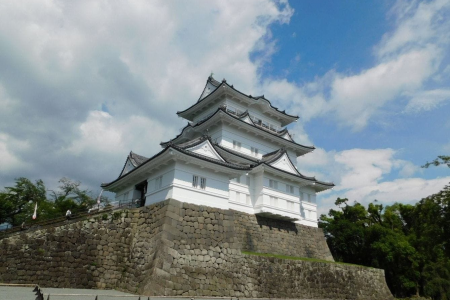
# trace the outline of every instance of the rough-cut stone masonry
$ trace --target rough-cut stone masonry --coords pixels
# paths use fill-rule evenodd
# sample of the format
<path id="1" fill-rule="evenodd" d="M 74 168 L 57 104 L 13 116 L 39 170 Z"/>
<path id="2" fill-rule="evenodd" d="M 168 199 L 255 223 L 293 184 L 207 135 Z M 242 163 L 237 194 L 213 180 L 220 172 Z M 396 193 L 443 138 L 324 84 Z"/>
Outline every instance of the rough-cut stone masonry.
<path id="1" fill-rule="evenodd" d="M 224 210 L 168 200 L 148 207 L 114 213 L 105 220 L 100 217 L 68 224 L 58 227 L 22 233 L 0 240 L 0 281 L 14 283 L 37 283 L 43 286 L 85 288 L 115 288 L 132 292 L 151 295 L 162 295 L 256 297 L 326 299 L 393 299 L 386 285 L 383 270 L 328 263 L 297 261 L 245 255 L 241 254 L 241 249 L 290 255 L 332 259 L 320 230 L 278 221 L 261 218 L 230 210 Z"/>
<path id="2" fill-rule="evenodd" d="M 234 217 L 235 233 L 242 245 L 242 250 L 264 253 L 270 253 L 301 257 L 317 258 L 325 260 L 334 261 L 325 239 L 322 229 L 300 225 L 290 222 L 264 218 L 254 215 L 234 211 Z"/>

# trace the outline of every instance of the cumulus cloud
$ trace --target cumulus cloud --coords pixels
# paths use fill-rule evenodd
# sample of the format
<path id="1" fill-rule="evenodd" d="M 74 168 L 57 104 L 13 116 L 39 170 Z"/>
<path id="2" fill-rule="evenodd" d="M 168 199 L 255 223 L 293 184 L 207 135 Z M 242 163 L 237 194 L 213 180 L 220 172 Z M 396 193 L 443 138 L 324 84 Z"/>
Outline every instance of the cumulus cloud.
<path id="1" fill-rule="evenodd" d="M 342 72 L 331 70 L 322 77 L 316 79 L 312 82 L 300 85 L 286 80 L 267 80 L 264 84 L 264 89 L 268 91 L 271 97 L 285 103 L 290 103 L 292 109 L 302 116 L 303 121 L 307 122 L 312 119 L 331 115 L 341 126 L 345 126 L 357 131 L 363 130 L 372 118 L 391 102 L 403 103 L 407 99 L 406 111 L 430 110 L 447 100 L 448 81 L 441 80 L 441 87 L 430 88 L 429 82 L 447 77 L 447 69 L 441 66 L 443 62 L 448 56 L 448 47 L 450 40 L 450 0 L 437 0 L 428 2 L 420 2 L 398 1 L 389 14 L 394 24 L 394 29 L 386 33 L 374 50 L 375 64 L 368 68 L 352 73 L 352 71 Z"/>
<path id="2" fill-rule="evenodd" d="M 398 158 L 398 151 L 389 148 L 385 149 L 351 149 L 338 152 L 334 151 L 329 151 L 319 148 L 312 153 L 298 159 L 298 165 L 305 171 L 306 175 L 314 175 L 321 179 L 332 181 L 336 184 L 334 189 L 318 194 L 320 213 L 327 213 L 330 208 L 334 208 L 334 202 L 338 197 L 348 198 L 351 202 L 355 201 L 365 204 L 377 200 L 389 206 L 395 202 L 412 203 L 437 192 L 450 182 L 450 176 L 428 180 L 414 176 L 419 172 L 420 168 L 412 163 Z"/>
<path id="3" fill-rule="evenodd" d="M 218 72 L 232 82 L 237 82 L 241 90 L 251 90 L 258 82 L 258 66 L 265 61 L 251 61 L 249 53 L 256 51 L 262 55 L 275 47 L 269 28 L 273 23 L 286 24 L 294 12 L 285 1 L 193 1 L 188 4 L 168 1 L 136 1 L 127 2 L 93 1 L 62 2 L 4 1 L 0 13 L 0 100 L 2 171 L 8 166 L 8 172 L 0 172 L 0 183 L 3 187 L 19 176 L 44 179 L 50 183 L 65 175 L 84 182 L 93 189 L 98 189 L 100 182 L 114 179 L 118 174 L 123 160 L 131 149 L 142 155 L 151 156 L 160 149 L 159 143 L 176 135 L 185 122 L 176 116 L 176 112 L 189 106 L 197 99 L 210 72 Z M 26 141 L 28 148 L 13 149 L 13 140 Z M 15 167 L 21 161 L 29 167 L 27 172 Z"/>
<path id="4" fill-rule="evenodd" d="M 405 108 L 405 112 L 410 113 L 416 113 L 422 111 L 428 111 L 436 108 L 441 105 L 446 101 L 450 101 L 450 89 L 434 89 L 436 90 L 431 90 L 419 92 L 412 95 L 411 99 Z"/>

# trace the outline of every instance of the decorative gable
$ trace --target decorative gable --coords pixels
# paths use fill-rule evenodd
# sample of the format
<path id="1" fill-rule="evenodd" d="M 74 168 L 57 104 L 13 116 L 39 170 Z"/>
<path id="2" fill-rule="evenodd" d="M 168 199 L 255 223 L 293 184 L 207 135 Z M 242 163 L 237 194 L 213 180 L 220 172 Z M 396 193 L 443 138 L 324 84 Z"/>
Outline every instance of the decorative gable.
<path id="1" fill-rule="evenodd" d="M 282 137 L 285 139 L 292 141 L 293 141 L 291 137 L 287 131 Z"/>
<path id="2" fill-rule="evenodd" d="M 291 173 L 297 175 L 299 174 L 297 170 L 291 161 L 286 153 L 284 153 L 280 158 L 273 162 L 268 164 L 274 167 Z"/>
<path id="3" fill-rule="evenodd" d="M 127 160 L 125 164 L 124 168 L 120 176 L 122 176 L 126 174 L 135 168 L 135 167 L 132 163 L 130 159 L 131 158 L 127 158 Z"/>
<path id="4" fill-rule="evenodd" d="M 201 100 L 213 92 L 217 87 L 212 84 L 212 83 L 208 81 L 201 96 L 199 100 Z"/>
<path id="5" fill-rule="evenodd" d="M 241 119 L 241 120 L 249 124 L 254 125 L 253 121 L 251 120 L 248 114 L 244 117 L 242 118 Z"/>
<path id="6" fill-rule="evenodd" d="M 225 162 L 225 161 L 217 152 L 211 144 L 209 140 L 205 140 L 205 141 L 195 146 L 186 149 L 186 150 L 208 157 L 219 160 L 220 161 Z"/>

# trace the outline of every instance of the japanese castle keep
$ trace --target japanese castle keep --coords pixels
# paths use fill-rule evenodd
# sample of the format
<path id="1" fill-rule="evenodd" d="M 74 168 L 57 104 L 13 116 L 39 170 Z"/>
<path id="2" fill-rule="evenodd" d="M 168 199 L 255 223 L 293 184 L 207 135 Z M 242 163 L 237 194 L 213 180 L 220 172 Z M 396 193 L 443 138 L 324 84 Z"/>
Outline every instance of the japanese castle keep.
<path id="1" fill-rule="evenodd" d="M 15 232 L 0 239 L 0 283 L 34 283 L 49 287 L 116 289 L 143 295 L 156 296 L 209 297 L 283 299 L 329 299 L 386 300 L 394 299 L 386 284 L 383 270 L 353 265 L 335 263 L 321 229 L 317 227 L 316 193 L 333 187 L 333 183 L 326 183 L 301 174 L 295 166 L 297 157 L 315 149 L 295 143 L 285 126 L 298 119 L 272 106 L 266 98 L 243 95 L 225 81 L 219 82 L 209 77 L 200 99 L 193 105 L 177 114 L 190 122 L 177 137 L 160 144 L 164 148 L 150 159 L 130 152 L 118 179 L 101 186 L 115 193 L 118 201 L 138 207 L 105 211 L 47 227 Z M 261 253 L 314 259 L 310 260 L 297 260 L 255 255 Z"/>
<path id="2" fill-rule="evenodd" d="M 305 146 L 295 142 L 286 127 L 299 118 L 276 108 L 263 96 L 254 97 L 240 92 L 224 80 L 220 83 L 210 76 L 200 97 L 196 103 L 177 114 L 189 122 L 175 138 L 161 143 L 163 150 L 149 158 L 130 152 L 118 178 L 110 183 L 102 184 L 102 189 L 116 193 L 116 200 L 123 203 L 132 201 L 141 206 L 154 204 L 167 199 L 173 199 L 183 202 L 225 209 L 231 209 L 270 218 L 285 220 L 317 228 L 317 214 L 316 193 L 332 188 L 334 184 L 320 181 L 313 177 L 306 176 L 297 171 L 296 158 L 314 150 L 314 146 Z"/>

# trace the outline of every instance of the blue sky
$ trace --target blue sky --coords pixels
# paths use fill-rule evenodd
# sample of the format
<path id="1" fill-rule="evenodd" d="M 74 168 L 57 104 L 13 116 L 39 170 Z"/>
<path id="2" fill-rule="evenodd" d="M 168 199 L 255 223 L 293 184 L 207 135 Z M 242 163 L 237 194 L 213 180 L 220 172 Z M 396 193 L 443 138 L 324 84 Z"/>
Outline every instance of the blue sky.
<path id="1" fill-rule="evenodd" d="M 57 186 L 58 179 L 64 176 L 80 181 L 95 192 L 99 192 L 99 183 L 112 181 L 119 173 L 130 150 L 149 157 L 159 151 L 159 143 L 175 136 L 186 122 L 176 116 L 176 111 L 189 107 L 198 97 L 211 70 L 219 81 L 223 78 L 246 94 L 264 94 L 277 106 L 301 117 L 300 121 L 289 127 L 298 142 L 317 146 L 314 152 L 297 159 L 301 173 L 336 183 L 334 190 L 320 193 L 320 212 L 326 212 L 338 196 L 365 203 L 376 199 L 387 205 L 395 202 L 412 203 L 439 190 L 450 181 L 449 169 L 445 167 L 422 169 L 421 165 L 439 155 L 450 153 L 450 1 L 277 1 L 265 0 L 243 1 L 132 1 L 128 2 L 92 1 L 11 1 L 2 1 L 0 20 L 0 186 L 11 185 L 18 176 L 44 180 L 49 188 Z"/>

